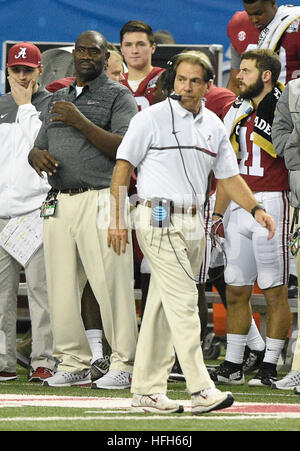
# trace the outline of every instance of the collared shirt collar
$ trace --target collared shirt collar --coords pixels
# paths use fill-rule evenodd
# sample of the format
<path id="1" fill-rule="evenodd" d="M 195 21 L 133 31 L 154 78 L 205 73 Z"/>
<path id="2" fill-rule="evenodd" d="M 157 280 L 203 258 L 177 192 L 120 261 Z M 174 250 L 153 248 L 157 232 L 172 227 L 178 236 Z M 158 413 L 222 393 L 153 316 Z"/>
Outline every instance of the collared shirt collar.
<path id="1" fill-rule="evenodd" d="M 97 91 L 100 86 L 108 79 L 107 74 L 103 71 L 99 76 L 92 80 L 87 83 L 84 87 L 84 88 L 88 88 L 90 92 L 92 92 Z M 72 84 L 71 84 L 69 88 L 69 92 L 72 90 L 76 89 L 76 84 L 77 86 L 76 78 Z"/>
<path id="2" fill-rule="evenodd" d="M 178 100 L 169 99 L 174 110 L 183 118 L 190 115 L 193 116 L 193 113 L 192 113 L 183 107 L 181 105 Z M 201 107 L 200 111 L 195 118 L 195 120 L 199 120 L 202 119 L 204 111 L 205 103 L 203 99 L 201 103 Z"/>

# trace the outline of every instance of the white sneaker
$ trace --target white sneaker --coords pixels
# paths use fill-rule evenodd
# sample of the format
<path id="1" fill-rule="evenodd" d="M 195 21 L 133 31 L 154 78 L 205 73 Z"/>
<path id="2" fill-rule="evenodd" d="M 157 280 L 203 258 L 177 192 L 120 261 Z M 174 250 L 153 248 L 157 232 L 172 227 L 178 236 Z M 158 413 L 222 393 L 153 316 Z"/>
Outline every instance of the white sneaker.
<path id="1" fill-rule="evenodd" d="M 144 395 L 134 394 L 132 399 L 131 410 L 133 412 L 148 412 L 165 414 L 172 413 L 181 413 L 185 410 L 182 405 L 179 405 L 177 401 L 171 400 L 164 394 L 158 393 L 159 394 Z"/>
<path id="2" fill-rule="evenodd" d="M 300 373 L 299 371 L 291 370 L 285 377 L 279 381 L 272 383 L 271 387 L 276 389 L 287 390 L 292 390 L 296 387 L 300 385 Z"/>
<path id="3" fill-rule="evenodd" d="M 192 414 L 196 415 L 209 412 L 215 410 L 223 409 L 229 407 L 233 404 L 234 400 L 231 392 L 222 392 L 216 388 L 211 388 L 202 390 L 198 393 L 191 395 L 192 409 Z"/>
<path id="4" fill-rule="evenodd" d="M 7 381 L 16 380 L 17 378 L 17 374 L 15 373 L 8 372 L 2 371 L 0 373 L 0 381 Z"/>
<path id="5" fill-rule="evenodd" d="M 295 391 L 293 392 L 297 395 L 300 395 L 300 386 L 296 386 L 293 391 Z"/>
<path id="6" fill-rule="evenodd" d="M 112 370 L 107 371 L 109 372 L 97 380 L 93 382 L 92 387 L 94 389 L 109 389 L 113 390 L 118 389 L 125 389 L 130 388 L 131 384 L 131 374 L 127 372 L 119 370 Z"/>
<path id="7" fill-rule="evenodd" d="M 44 386 L 60 387 L 75 386 L 86 386 L 90 387 L 91 383 L 90 371 L 85 370 L 76 373 L 72 373 L 60 371 L 56 372 L 53 376 L 46 379 L 43 383 Z"/>

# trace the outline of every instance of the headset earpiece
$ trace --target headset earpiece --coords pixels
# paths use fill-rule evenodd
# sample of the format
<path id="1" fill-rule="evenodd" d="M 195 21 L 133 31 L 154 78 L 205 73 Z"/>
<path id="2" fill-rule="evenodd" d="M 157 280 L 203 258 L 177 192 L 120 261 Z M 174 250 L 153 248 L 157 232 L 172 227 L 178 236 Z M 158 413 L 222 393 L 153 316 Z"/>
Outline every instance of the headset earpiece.
<path id="1" fill-rule="evenodd" d="M 167 63 L 167 68 L 165 72 L 164 73 L 164 77 L 162 89 L 163 93 L 167 96 L 169 96 L 173 90 L 176 73 L 174 69 L 174 66 L 179 55 L 180 54 L 175 54 Z"/>
<path id="2" fill-rule="evenodd" d="M 175 67 L 178 58 L 186 55 L 195 57 L 200 59 L 202 64 L 205 68 L 205 76 L 204 80 L 207 84 L 210 80 L 214 80 L 215 76 L 214 70 L 211 64 L 203 58 L 201 56 L 186 52 L 185 54 L 184 52 L 179 54 L 174 55 L 167 63 L 167 68 L 164 74 L 164 78 L 162 88 L 163 94 L 169 97 L 174 88 L 174 84 L 176 73 Z"/>

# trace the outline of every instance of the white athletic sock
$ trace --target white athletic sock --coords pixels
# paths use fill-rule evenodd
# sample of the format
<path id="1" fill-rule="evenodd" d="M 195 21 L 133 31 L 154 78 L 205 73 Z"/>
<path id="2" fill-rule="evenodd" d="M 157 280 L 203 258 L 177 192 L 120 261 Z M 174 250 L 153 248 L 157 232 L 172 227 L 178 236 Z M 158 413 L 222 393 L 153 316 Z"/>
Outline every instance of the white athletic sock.
<path id="1" fill-rule="evenodd" d="M 244 355 L 245 348 L 247 341 L 247 335 L 231 334 L 227 334 L 227 346 L 225 360 L 236 364 L 242 364 Z"/>
<path id="2" fill-rule="evenodd" d="M 256 325 L 254 318 L 252 318 L 252 320 L 250 328 L 247 337 L 247 345 L 251 350 L 256 351 L 263 351 L 265 348 L 265 343 L 260 334 Z"/>
<path id="3" fill-rule="evenodd" d="M 86 334 L 91 350 L 92 354 L 92 358 L 91 363 L 95 362 L 98 358 L 103 358 L 102 335 L 102 330 L 98 329 L 88 329 L 90 330 L 86 330 Z"/>
<path id="4" fill-rule="evenodd" d="M 285 340 L 277 339 L 272 339 L 268 337 L 266 337 L 266 349 L 264 358 L 263 362 L 270 363 L 277 365 L 280 355 L 285 343 Z"/>

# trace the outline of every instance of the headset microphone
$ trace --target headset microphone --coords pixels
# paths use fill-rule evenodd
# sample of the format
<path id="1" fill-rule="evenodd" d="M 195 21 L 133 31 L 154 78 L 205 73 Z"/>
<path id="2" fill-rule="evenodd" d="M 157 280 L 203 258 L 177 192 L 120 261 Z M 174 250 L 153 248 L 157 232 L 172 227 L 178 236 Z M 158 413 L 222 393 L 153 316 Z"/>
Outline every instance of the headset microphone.
<path id="1" fill-rule="evenodd" d="M 169 95 L 169 96 L 171 99 L 181 101 L 182 97 L 181 95 L 173 94 Z"/>
<path id="2" fill-rule="evenodd" d="M 205 59 L 197 54 L 190 53 L 187 51 L 182 53 L 174 55 L 167 63 L 167 69 L 162 75 L 162 93 L 167 97 L 171 98 L 171 99 L 180 101 L 182 97 L 174 93 L 174 84 L 176 73 L 176 67 L 178 62 L 188 60 L 188 58 L 197 58 L 204 71 L 204 80 L 207 84 L 209 81 L 214 79 L 214 70 L 211 64 Z"/>

